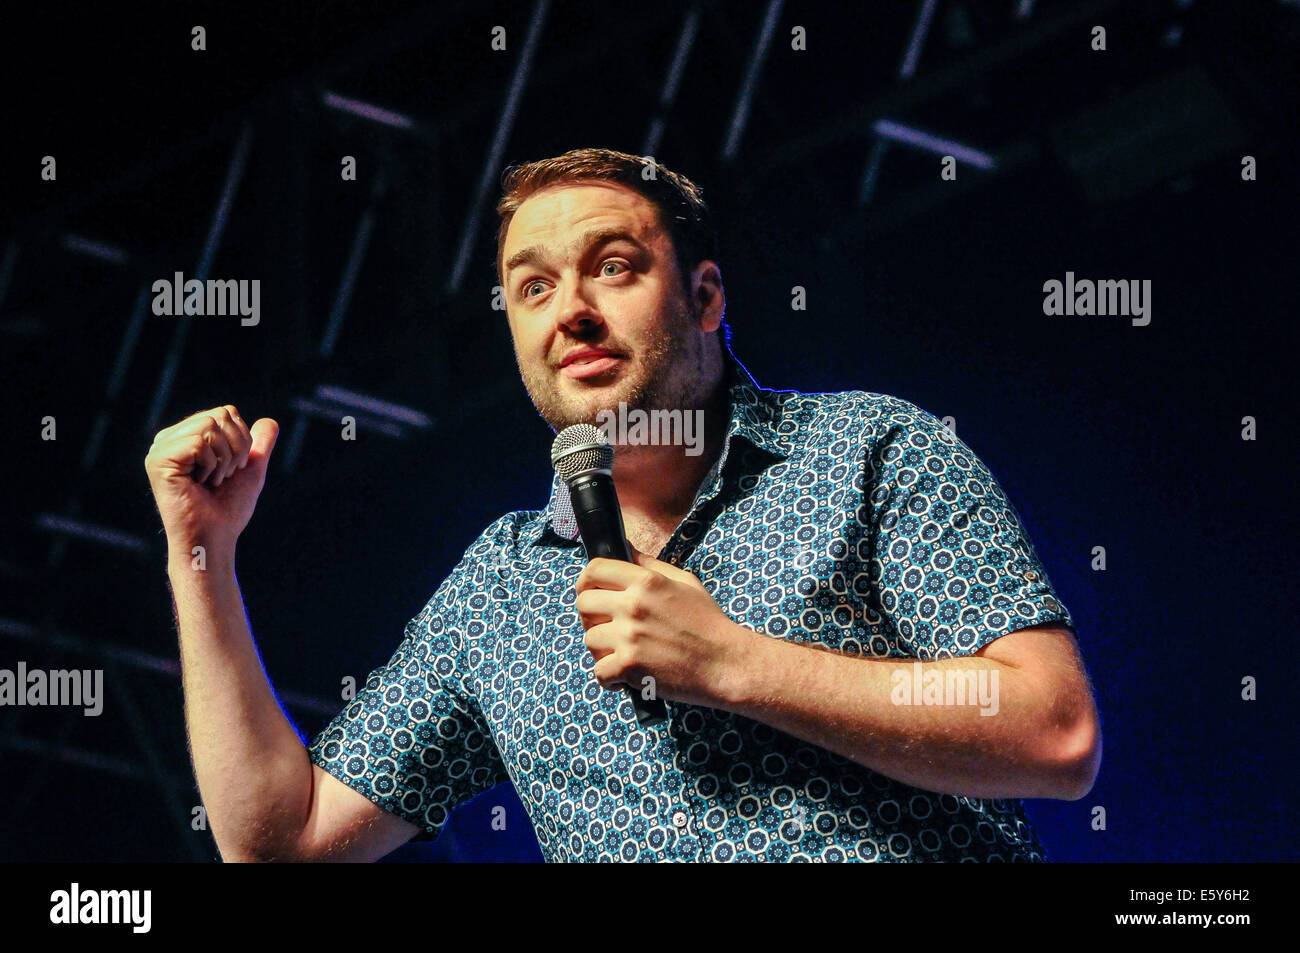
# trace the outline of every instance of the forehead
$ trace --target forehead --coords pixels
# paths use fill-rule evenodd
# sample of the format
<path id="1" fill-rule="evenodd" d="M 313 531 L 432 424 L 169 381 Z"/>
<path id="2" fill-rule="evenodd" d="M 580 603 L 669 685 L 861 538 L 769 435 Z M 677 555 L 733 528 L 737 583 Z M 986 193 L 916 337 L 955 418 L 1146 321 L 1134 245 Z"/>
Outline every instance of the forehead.
<path id="1" fill-rule="evenodd" d="M 533 194 L 520 205 L 510 222 L 502 249 L 502 261 L 507 260 L 517 250 L 534 245 L 540 245 L 557 250 L 564 248 L 581 233 L 591 229 L 609 226 L 622 227 L 649 244 L 660 231 L 657 210 L 651 202 L 635 190 L 618 183 L 594 181 L 582 181 L 546 187 Z"/>

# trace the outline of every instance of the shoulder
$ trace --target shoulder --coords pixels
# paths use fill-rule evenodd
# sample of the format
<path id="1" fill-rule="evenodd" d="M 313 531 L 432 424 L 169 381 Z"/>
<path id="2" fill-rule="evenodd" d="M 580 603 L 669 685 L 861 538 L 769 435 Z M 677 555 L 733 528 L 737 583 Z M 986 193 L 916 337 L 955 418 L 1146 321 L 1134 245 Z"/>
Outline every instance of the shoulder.
<path id="1" fill-rule="evenodd" d="M 767 391 L 764 396 L 778 433 L 800 434 L 802 444 L 814 448 L 847 439 L 859 443 L 869 456 L 891 445 L 909 445 L 928 450 L 935 442 L 954 447 L 960 443 L 945 422 L 912 402 L 893 395 L 865 390 L 847 390 L 834 392 L 803 393 L 796 391 Z"/>
<path id="2" fill-rule="evenodd" d="M 472 592 L 486 588 L 496 582 L 498 575 L 495 570 L 509 562 L 519 551 L 524 537 L 539 519 L 543 518 L 543 510 L 520 510 L 507 513 L 497 518 L 479 533 L 467 546 L 444 578 L 429 602 L 431 606 L 444 605 L 462 599 Z"/>
<path id="3" fill-rule="evenodd" d="M 545 510 L 516 510 L 504 514 L 493 521 L 467 546 L 451 573 L 452 577 L 482 585 L 488 582 L 494 575 L 493 570 L 517 558 L 530 539 L 535 538 L 545 516 Z"/>

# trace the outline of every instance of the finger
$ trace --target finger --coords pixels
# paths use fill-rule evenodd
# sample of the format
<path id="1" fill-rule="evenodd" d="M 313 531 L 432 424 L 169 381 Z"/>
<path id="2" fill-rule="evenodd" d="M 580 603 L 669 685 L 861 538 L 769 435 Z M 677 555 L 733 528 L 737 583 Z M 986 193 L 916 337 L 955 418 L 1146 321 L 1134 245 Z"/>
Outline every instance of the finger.
<path id="1" fill-rule="evenodd" d="M 620 681 L 621 667 L 616 657 L 611 653 L 597 660 L 593 667 L 593 675 L 602 688 L 608 690 L 622 689 L 622 682 Z"/>
<path id="2" fill-rule="evenodd" d="M 242 469 L 247 466 L 249 454 L 253 445 L 253 440 L 250 428 L 239 413 L 236 407 L 232 405 L 226 405 L 226 409 L 230 412 L 232 420 L 238 428 L 242 439 L 240 457 L 238 468 Z"/>
<path id="3" fill-rule="evenodd" d="M 626 589 L 644 576 L 646 570 L 629 562 L 602 557 L 598 557 L 588 563 L 575 582 L 575 590 L 581 592 L 590 588 L 613 589 Z"/>
<path id="4" fill-rule="evenodd" d="M 216 424 L 215 416 L 222 414 L 221 408 L 215 408 L 194 415 L 177 424 L 173 428 L 169 428 L 159 432 L 155 439 L 155 443 L 178 442 L 183 443 L 185 438 L 193 436 L 202 436 L 205 432 L 215 429 L 220 429 Z"/>
<path id="5" fill-rule="evenodd" d="M 179 437 L 202 433 L 209 425 L 210 418 L 220 410 L 220 408 L 210 408 L 191 415 L 171 427 L 159 432 L 158 438 Z"/>
<path id="6" fill-rule="evenodd" d="M 688 579 L 693 580 L 697 578 L 690 572 L 635 549 L 629 541 L 629 548 L 632 553 L 634 562 L 641 568 L 658 573 L 673 579 L 684 581 Z"/>
<path id="7" fill-rule="evenodd" d="M 233 404 L 229 404 L 222 407 L 228 416 L 230 424 L 230 428 L 226 430 L 228 437 L 232 437 L 232 448 L 235 453 L 235 458 L 232 462 L 232 471 L 230 475 L 246 466 L 247 458 L 252 446 L 251 432 Z"/>
<path id="8" fill-rule="evenodd" d="M 689 571 L 669 563 L 642 554 L 643 563 L 638 564 L 643 568 L 675 581 L 699 583 L 699 578 Z"/>
<path id="9" fill-rule="evenodd" d="M 626 666 L 617 654 L 611 653 L 597 661 L 593 667 L 593 675 L 601 686 L 607 690 L 621 690 L 628 688 L 634 690 L 639 690 L 642 675 Z"/>
<path id="10" fill-rule="evenodd" d="M 220 485 L 225 468 L 234 454 L 225 435 L 214 417 L 209 416 L 211 422 L 202 435 L 204 440 L 212 449 L 217 457 L 217 466 L 209 476 L 210 484 L 214 488 Z"/>
<path id="11" fill-rule="evenodd" d="M 615 650 L 617 646 L 617 633 L 610 623 L 601 623 L 587 630 L 584 636 L 584 644 L 597 662 Z"/>
<path id="12" fill-rule="evenodd" d="M 253 441 L 248 460 L 249 468 L 259 479 L 264 477 L 271 453 L 278 439 L 279 427 L 278 423 L 272 418 L 260 418 L 253 425 L 250 432 Z"/>
<path id="13" fill-rule="evenodd" d="M 622 598 L 618 591 L 591 588 L 577 594 L 575 606 L 581 617 L 584 627 L 589 629 L 604 622 L 612 621 Z"/>
<path id="14" fill-rule="evenodd" d="M 215 476 L 214 487 L 218 486 L 232 475 L 238 467 L 243 446 L 243 436 L 226 406 L 217 409 L 210 415 L 229 448 L 229 457 L 222 460 L 222 466 Z"/>
<path id="15" fill-rule="evenodd" d="M 207 432 L 190 438 L 193 442 L 191 474 L 196 482 L 201 484 L 205 482 L 210 474 L 215 470 L 219 463 L 217 455 L 210 444 Z"/>
<path id="16" fill-rule="evenodd" d="M 208 484 L 214 487 L 219 485 L 222 472 L 233 454 L 225 435 L 214 420 L 201 435 L 204 441 L 211 449 L 216 456 L 217 462 L 216 466 L 207 478 Z"/>

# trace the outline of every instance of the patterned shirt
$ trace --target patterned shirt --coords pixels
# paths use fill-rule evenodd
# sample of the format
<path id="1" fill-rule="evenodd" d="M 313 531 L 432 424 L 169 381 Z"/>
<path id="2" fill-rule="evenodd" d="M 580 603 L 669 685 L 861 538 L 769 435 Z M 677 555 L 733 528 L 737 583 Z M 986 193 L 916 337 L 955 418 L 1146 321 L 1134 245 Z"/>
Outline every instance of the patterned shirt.
<path id="1" fill-rule="evenodd" d="M 586 561 L 565 486 L 556 477 L 546 510 L 509 512 L 485 529 L 407 628 L 401 645 L 308 746 L 313 763 L 387 810 L 436 835 L 456 806 L 508 778 L 521 798 L 547 861 L 1027 861 L 1047 858 L 1019 800 L 953 796 L 912 787 L 756 721 L 727 711 L 666 700 L 668 720 L 642 728 L 623 690 L 605 690 L 595 681 L 573 586 Z M 810 394 L 762 389 L 724 347 L 731 414 L 723 449 L 686 516 L 658 557 L 695 573 L 728 618 L 770 638 L 809 643 L 852 656 L 926 661 L 973 654 L 1000 636 L 1039 623 L 1075 624 L 1055 593 L 1011 502 L 976 454 L 933 416 L 898 397 L 862 391 Z"/>

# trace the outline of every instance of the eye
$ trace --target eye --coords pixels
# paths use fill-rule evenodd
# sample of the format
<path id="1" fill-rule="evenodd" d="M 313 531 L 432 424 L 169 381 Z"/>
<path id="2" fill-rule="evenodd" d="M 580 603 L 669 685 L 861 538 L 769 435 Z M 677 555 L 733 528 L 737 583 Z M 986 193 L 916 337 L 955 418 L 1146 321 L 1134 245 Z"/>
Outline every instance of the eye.
<path id="1" fill-rule="evenodd" d="M 524 297 L 529 297 L 529 289 L 530 289 L 541 284 L 540 281 L 535 280 L 529 282 L 523 286 L 522 293 Z"/>
<path id="2" fill-rule="evenodd" d="M 601 268 L 602 273 L 605 273 L 604 269 L 611 265 L 622 268 L 626 270 L 630 270 L 626 264 L 617 260 L 611 259 L 602 263 Z M 606 272 L 606 276 L 614 276 L 612 275 L 608 275 Z M 620 274 L 623 272 L 619 272 L 615 274 Z"/>

